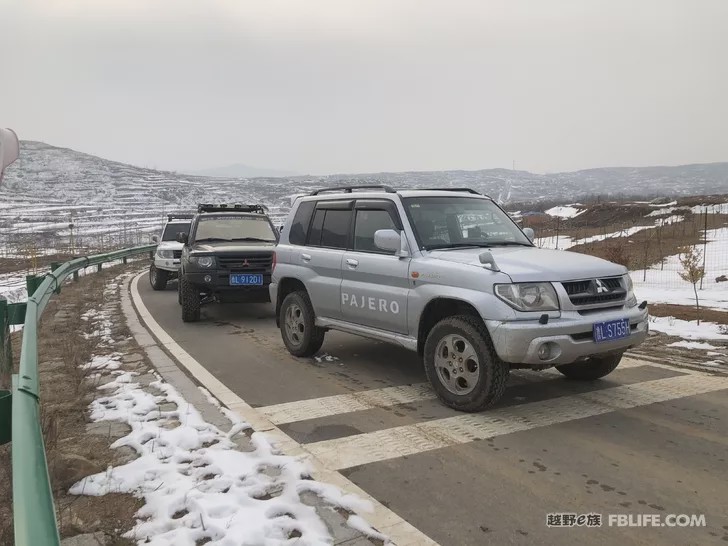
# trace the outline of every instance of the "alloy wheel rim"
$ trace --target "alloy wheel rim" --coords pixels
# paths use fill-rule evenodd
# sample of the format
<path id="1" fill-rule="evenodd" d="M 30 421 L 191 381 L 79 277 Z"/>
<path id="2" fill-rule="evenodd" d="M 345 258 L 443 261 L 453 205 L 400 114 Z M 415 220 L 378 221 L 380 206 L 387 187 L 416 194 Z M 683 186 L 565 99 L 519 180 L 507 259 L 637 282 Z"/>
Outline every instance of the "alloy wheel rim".
<path id="1" fill-rule="evenodd" d="M 457 395 L 466 395 L 473 391 L 480 377 L 480 364 L 478 356 L 472 344 L 462 336 L 455 334 L 448 334 L 441 339 L 437 345 L 435 353 L 435 368 L 440 383 L 450 392 Z"/>
<path id="2" fill-rule="evenodd" d="M 287 339 L 293 344 L 297 346 L 302 344 L 305 332 L 305 326 L 302 308 L 296 304 L 292 304 L 287 307 L 285 315 L 284 323 Z"/>

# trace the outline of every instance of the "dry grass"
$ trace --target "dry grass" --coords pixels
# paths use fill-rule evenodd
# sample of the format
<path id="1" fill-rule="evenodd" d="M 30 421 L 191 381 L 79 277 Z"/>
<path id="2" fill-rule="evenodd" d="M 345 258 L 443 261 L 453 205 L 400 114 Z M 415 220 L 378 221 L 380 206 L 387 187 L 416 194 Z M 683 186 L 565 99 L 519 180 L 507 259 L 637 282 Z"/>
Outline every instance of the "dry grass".
<path id="1" fill-rule="evenodd" d="M 680 319 L 688 321 L 696 321 L 697 315 L 695 305 L 691 306 L 667 304 L 650 304 L 649 309 L 650 315 L 661 317 L 671 316 Z M 700 317 L 701 321 L 712 322 L 714 323 L 728 325 L 728 312 L 708 309 L 701 307 L 700 312 Z"/>
<path id="2" fill-rule="evenodd" d="M 82 334 L 93 329 L 93 325 L 77 319 L 83 312 L 101 303 L 104 286 L 111 279 L 126 269 L 119 266 L 81 279 L 80 283 L 64 285 L 61 294 L 53 299 L 44 312 L 39 329 L 39 367 L 41 391 L 41 424 L 61 536 L 71 536 L 81 533 L 101 531 L 115 544 L 133 544 L 119 536 L 133 524 L 133 515 L 141 505 L 141 500 L 129 495 L 110 495 L 100 498 L 78 497 L 67 494 L 70 486 L 83 476 L 103 470 L 116 461 L 118 454 L 109 449 L 109 438 L 86 433 L 87 408 L 94 395 L 94 390 L 80 366 L 90 360 L 91 356 L 110 350 L 98 347 L 96 339 Z M 10 445 L 0 448 L 0 545 L 13 545 L 12 526 Z M 120 329 L 114 337 L 129 336 L 124 320 L 117 320 L 114 327 Z M 69 315 L 69 320 L 56 319 L 55 315 L 60 311 Z M 17 361 L 19 347 L 13 352 Z"/>

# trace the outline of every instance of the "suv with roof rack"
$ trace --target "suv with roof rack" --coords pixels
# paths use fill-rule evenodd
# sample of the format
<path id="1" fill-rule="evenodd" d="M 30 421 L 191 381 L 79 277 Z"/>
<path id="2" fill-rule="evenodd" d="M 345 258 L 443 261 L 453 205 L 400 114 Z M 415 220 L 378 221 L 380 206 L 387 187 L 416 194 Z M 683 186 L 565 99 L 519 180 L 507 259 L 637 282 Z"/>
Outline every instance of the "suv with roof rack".
<path id="1" fill-rule="evenodd" d="M 269 301 L 268 286 L 270 282 L 274 256 L 273 251 L 278 239 L 278 233 L 271 222 L 263 205 L 223 205 L 201 204 L 191 223 L 189 234 L 180 233 L 178 239 L 183 244 L 178 291 L 178 300 L 182 307 L 182 318 L 186 323 L 199 320 L 201 306 L 208 303 L 257 303 Z"/>
<path id="2" fill-rule="evenodd" d="M 193 214 L 177 213 L 172 213 L 167 215 L 167 221 L 164 226 L 161 237 L 154 235 L 151 240 L 158 244 L 153 260 L 150 266 L 149 277 L 153 290 L 164 290 L 169 280 L 176 278 L 178 273 L 183 245 L 177 241 L 178 233 L 188 233 Z"/>
<path id="3" fill-rule="evenodd" d="M 495 403 L 503 394 L 510 368 L 546 369 L 553 366 L 570 379 L 595 380 L 615 370 L 625 350 L 643 342 L 648 332 L 646 301 L 638 305 L 626 267 L 580 253 L 536 248 L 531 228 L 521 229 L 495 201 L 468 188 L 456 188 L 396 191 L 384 185 L 322 189 L 296 199 L 282 231 L 270 291 L 284 344 L 294 356 L 312 356 L 322 347 L 326 330 L 333 329 L 400 345 L 421 354 L 425 371 L 438 397 L 446 404 L 461 411 L 479 411 Z"/>

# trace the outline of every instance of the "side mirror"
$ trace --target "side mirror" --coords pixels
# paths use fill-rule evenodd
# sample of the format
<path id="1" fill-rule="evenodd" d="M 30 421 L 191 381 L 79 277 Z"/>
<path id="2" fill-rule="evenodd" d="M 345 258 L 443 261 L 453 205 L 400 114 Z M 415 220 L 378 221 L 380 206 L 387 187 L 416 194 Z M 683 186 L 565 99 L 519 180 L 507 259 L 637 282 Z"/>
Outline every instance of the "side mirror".
<path id="1" fill-rule="evenodd" d="M 390 252 L 394 252 L 396 257 L 408 257 L 409 253 L 406 238 L 403 231 L 401 232 L 391 229 L 384 229 L 380 230 L 377 230 L 374 235 L 374 243 L 377 248 Z"/>
<path id="2" fill-rule="evenodd" d="M 177 234 L 176 238 L 177 242 L 184 243 L 182 244 L 187 244 L 189 239 L 189 235 L 187 233 L 181 232 Z"/>
<path id="3" fill-rule="evenodd" d="M 0 128 L 0 180 L 1 182 L 4 170 L 18 158 L 19 154 L 19 142 L 17 136 L 13 130 Z"/>
<path id="4" fill-rule="evenodd" d="M 159 239 L 158 235 L 152 235 L 151 237 L 151 241 L 154 243 L 159 243 Z"/>
<path id="5" fill-rule="evenodd" d="M 531 242 L 533 242 L 535 237 L 535 233 L 533 229 L 529 227 L 525 227 L 527 228 L 523 228 L 523 232 Z"/>

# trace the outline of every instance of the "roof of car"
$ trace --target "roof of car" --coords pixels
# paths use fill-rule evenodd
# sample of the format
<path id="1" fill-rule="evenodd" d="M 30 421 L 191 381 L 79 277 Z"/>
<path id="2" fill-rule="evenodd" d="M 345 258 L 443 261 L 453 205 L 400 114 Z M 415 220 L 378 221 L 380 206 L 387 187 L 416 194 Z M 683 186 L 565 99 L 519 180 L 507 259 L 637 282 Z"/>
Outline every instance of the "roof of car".
<path id="1" fill-rule="evenodd" d="M 387 198 L 397 195 L 404 198 L 411 197 L 466 197 L 490 199 L 490 197 L 473 191 L 464 189 L 460 190 L 442 189 L 406 189 L 402 190 L 391 191 L 377 190 L 368 190 L 347 192 L 343 191 L 331 191 L 314 195 L 298 196 L 305 200 L 313 200 L 350 199 L 354 198 L 358 199 Z"/>

